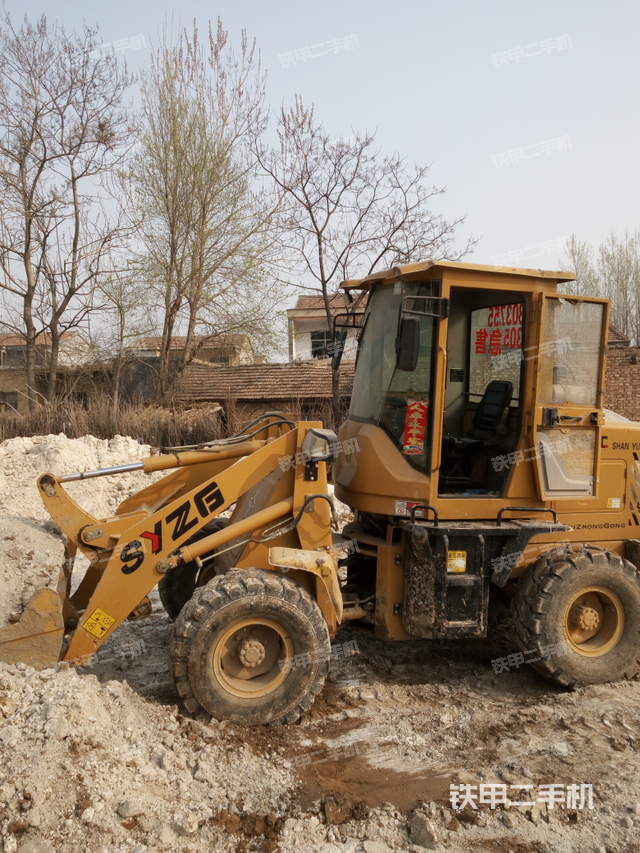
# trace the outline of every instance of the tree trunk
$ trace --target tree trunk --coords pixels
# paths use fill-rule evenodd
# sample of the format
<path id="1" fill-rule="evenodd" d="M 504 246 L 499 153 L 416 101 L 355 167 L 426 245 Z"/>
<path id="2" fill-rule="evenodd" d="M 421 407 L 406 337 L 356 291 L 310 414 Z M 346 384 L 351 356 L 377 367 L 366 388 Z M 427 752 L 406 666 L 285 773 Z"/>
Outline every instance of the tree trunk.
<path id="1" fill-rule="evenodd" d="M 31 303 L 25 299 L 23 316 L 25 324 L 26 336 L 25 369 L 26 373 L 27 393 L 30 413 L 34 413 L 37 407 L 36 384 L 36 332 L 32 317 L 32 312 Z"/>
<path id="2" fill-rule="evenodd" d="M 185 342 L 185 346 L 181 357 L 179 373 L 181 373 L 188 365 L 192 360 L 193 356 L 196 325 L 197 323 L 197 308 L 191 304 L 190 309 L 188 327 Z"/>
<path id="3" fill-rule="evenodd" d="M 171 346 L 173 334 L 174 319 L 171 311 L 165 313 L 160 353 L 158 400 L 162 402 L 166 399 L 169 381 L 170 363 Z"/>
<path id="4" fill-rule="evenodd" d="M 57 324 L 52 324 L 51 333 L 51 347 L 47 387 L 47 399 L 49 403 L 54 403 L 56 392 L 57 374 L 60 343 L 60 336 Z"/>
<path id="5" fill-rule="evenodd" d="M 23 314 L 26 336 L 25 369 L 26 373 L 27 393 L 30 414 L 37 410 L 36 372 L 36 331 L 33 319 L 33 301 L 36 288 L 30 254 L 31 234 L 31 222 L 29 216 L 25 216 L 25 249 L 23 260 L 27 284 L 23 298 Z"/>

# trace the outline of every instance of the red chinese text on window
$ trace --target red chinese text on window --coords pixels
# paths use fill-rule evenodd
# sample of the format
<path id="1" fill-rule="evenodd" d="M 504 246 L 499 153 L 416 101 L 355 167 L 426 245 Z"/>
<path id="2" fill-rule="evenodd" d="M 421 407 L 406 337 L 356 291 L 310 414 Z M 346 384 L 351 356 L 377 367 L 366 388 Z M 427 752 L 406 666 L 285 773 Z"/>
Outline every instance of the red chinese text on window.
<path id="1" fill-rule="evenodd" d="M 486 354 L 486 344 L 488 333 L 486 329 L 482 328 L 476 331 L 476 339 L 475 350 L 476 354 Z"/>
<path id="2" fill-rule="evenodd" d="M 499 329 L 493 329 L 490 335 L 489 344 L 489 353 L 492 355 L 498 355 L 502 352 L 501 345 L 502 339 L 502 335 Z"/>

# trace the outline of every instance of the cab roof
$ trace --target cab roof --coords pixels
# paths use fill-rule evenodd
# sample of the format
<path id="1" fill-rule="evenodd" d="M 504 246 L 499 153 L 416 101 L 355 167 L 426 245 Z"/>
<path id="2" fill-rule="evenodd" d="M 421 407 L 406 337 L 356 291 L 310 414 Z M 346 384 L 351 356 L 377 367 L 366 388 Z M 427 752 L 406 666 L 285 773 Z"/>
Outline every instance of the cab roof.
<path id="1" fill-rule="evenodd" d="M 511 267 L 472 264 L 449 261 L 426 261 L 418 263 L 398 266 L 389 269 L 373 273 L 361 279 L 351 279 L 341 283 L 341 287 L 346 290 L 368 290 L 373 283 L 390 282 L 407 276 L 441 268 L 446 269 L 457 269 L 472 272 L 490 273 L 500 275 L 516 275 L 544 279 L 557 282 L 575 281 L 576 277 L 574 273 L 563 271 L 552 271 Z"/>

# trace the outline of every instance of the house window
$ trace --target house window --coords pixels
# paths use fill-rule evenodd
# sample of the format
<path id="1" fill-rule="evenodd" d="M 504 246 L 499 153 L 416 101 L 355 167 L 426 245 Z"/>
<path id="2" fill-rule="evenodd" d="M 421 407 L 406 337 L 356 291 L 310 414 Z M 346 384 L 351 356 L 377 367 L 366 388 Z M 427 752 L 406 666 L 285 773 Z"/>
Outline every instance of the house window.
<path id="1" fill-rule="evenodd" d="M 4 412 L 17 411 L 18 407 L 18 395 L 17 391 L 7 391 L 3 392 L 0 392 L 0 412 Z"/>
<path id="2" fill-rule="evenodd" d="M 209 362 L 216 364 L 229 364 L 230 360 L 229 356 L 223 356 L 215 355 L 210 357 Z"/>
<path id="3" fill-rule="evenodd" d="M 311 352 L 312 358 L 323 358 L 327 357 L 327 347 L 331 340 L 331 331 L 315 331 L 311 333 Z"/>

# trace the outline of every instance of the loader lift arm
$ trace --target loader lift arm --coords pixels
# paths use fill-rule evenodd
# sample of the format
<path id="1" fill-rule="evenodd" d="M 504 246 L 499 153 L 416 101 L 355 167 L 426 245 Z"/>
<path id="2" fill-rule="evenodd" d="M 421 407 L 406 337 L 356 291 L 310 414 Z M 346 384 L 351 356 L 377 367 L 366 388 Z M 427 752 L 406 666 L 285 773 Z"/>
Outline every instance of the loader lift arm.
<path id="1" fill-rule="evenodd" d="M 331 549 L 330 499 L 327 494 L 326 469 L 314 480 L 307 477 L 307 466 L 285 464 L 299 453 L 308 429 L 322 427 L 316 422 L 293 424 L 285 415 L 270 413 L 249 424 L 241 434 L 221 443 L 153 455 L 134 465 L 57 478 L 47 473 L 37 482 L 45 506 L 67 538 L 67 557 L 60 579 L 60 615 L 50 613 L 49 598 L 41 633 L 34 621 L 38 608 L 28 608 L 31 618 L 22 627 L 31 650 L 19 654 L 20 623 L 6 630 L 14 634 L 6 640 L 14 658 L 32 661 L 35 638 L 45 631 L 52 639 L 46 652 L 38 656 L 37 664 L 48 665 L 59 659 L 81 664 L 91 657 L 173 566 L 183 559 L 192 560 L 234 541 L 276 544 L 271 572 L 287 572 L 294 563 L 293 576 L 304 576 L 334 634 L 343 612 L 336 563 L 326 551 Z M 123 502 L 114 517 L 98 520 L 81 508 L 65 491 L 65 482 L 133 470 L 148 472 L 167 470 L 169 474 Z M 223 529 L 187 547 L 194 534 L 270 476 L 276 485 L 263 507 L 252 508 L 236 521 L 234 515 Z M 72 565 L 79 550 L 91 563 L 74 596 L 70 595 Z M 303 552 L 307 559 L 282 556 L 291 550 Z M 315 562 L 308 559 L 309 551 L 324 549 Z M 0 660 L 3 656 L 4 639 L 0 631 Z M 52 645 L 64 646 L 53 658 Z M 61 644 L 63 622 L 66 643 Z"/>

